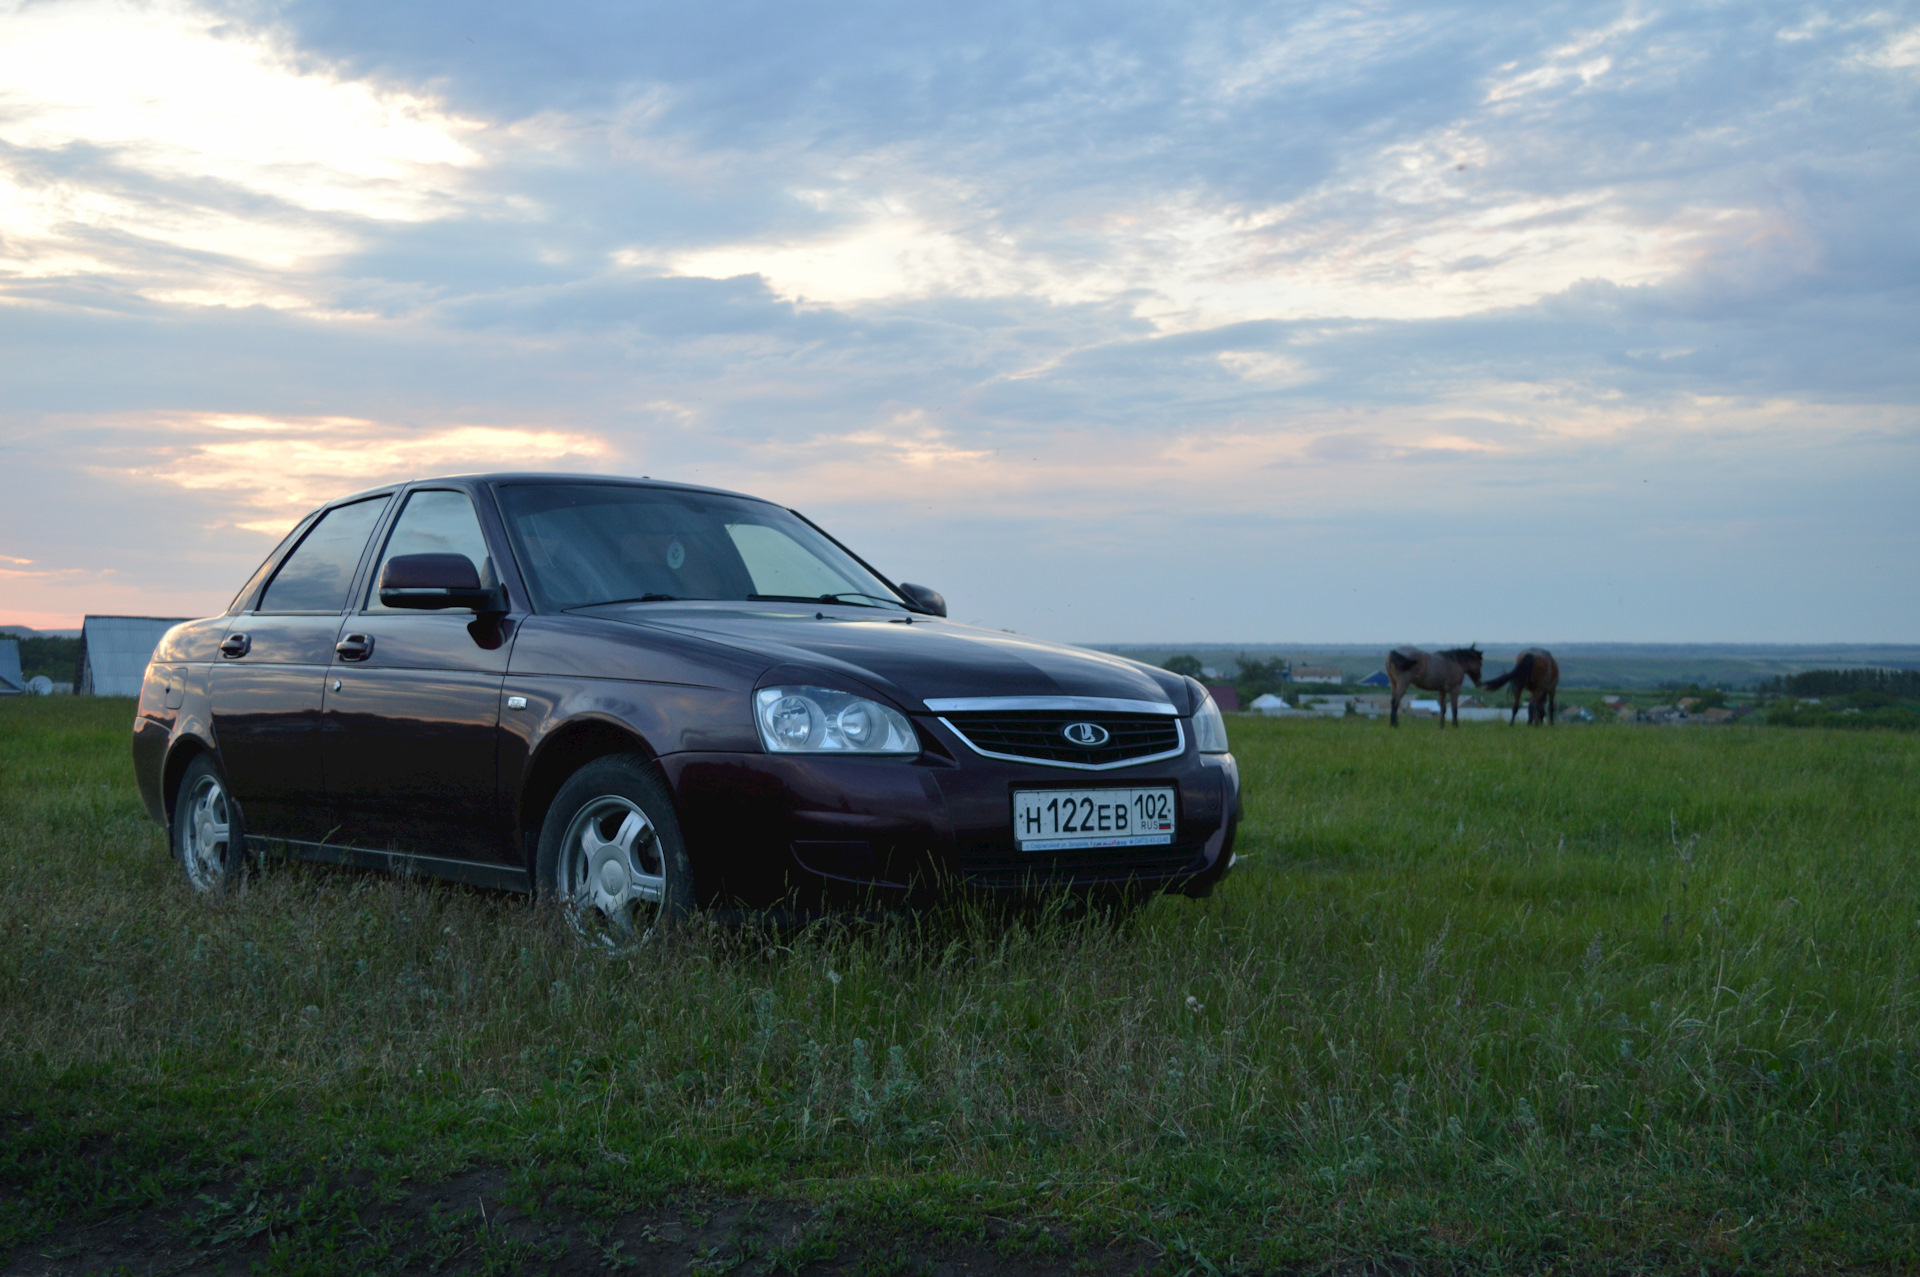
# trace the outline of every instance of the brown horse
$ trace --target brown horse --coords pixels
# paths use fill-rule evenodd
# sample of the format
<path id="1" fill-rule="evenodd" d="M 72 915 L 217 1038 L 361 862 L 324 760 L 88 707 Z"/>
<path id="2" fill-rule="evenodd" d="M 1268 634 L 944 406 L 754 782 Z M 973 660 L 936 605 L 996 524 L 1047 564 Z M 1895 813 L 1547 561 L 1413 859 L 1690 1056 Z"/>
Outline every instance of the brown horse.
<path id="1" fill-rule="evenodd" d="M 1476 685 L 1481 681 L 1483 654 L 1474 646 L 1430 653 L 1414 647 L 1395 648 L 1388 655 L 1384 666 L 1391 686 L 1390 724 L 1397 727 L 1398 713 L 1403 696 L 1409 685 L 1440 692 L 1440 726 L 1444 729 L 1448 703 L 1451 698 L 1455 727 L 1459 725 L 1458 714 L 1459 688 L 1464 678 L 1471 678 Z"/>
<path id="2" fill-rule="evenodd" d="M 1547 649 L 1531 648 L 1520 653 L 1512 670 L 1489 681 L 1485 685 L 1490 691 L 1512 682 L 1513 708 L 1510 714 L 1510 726 L 1516 720 L 1523 694 L 1531 692 L 1528 708 L 1530 726 L 1545 721 L 1551 726 L 1557 714 L 1557 686 L 1559 675 L 1557 661 Z"/>

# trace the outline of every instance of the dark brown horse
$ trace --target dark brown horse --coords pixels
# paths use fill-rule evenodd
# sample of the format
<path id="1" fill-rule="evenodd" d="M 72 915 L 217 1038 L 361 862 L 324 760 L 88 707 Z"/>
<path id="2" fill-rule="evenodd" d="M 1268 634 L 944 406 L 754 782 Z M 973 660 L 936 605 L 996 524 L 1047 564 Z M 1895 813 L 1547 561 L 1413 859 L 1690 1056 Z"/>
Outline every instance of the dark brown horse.
<path id="1" fill-rule="evenodd" d="M 1523 694 L 1532 693 L 1528 706 L 1529 726 L 1545 721 L 1551 726 L 1557 714 L 1557 686 L 1559 675 L 1557 661 L 1547 649 L 1531 648 L 1520 653 L 1512 670 L 1489 681 L 1484 685 L 1492 691 L 1512 682 L 1513 708 L 1510 714 L 1510 726 L 1516 720 Z"/>
<path id="2" fill-rule="evenodd" d="M 1398 713 L 1403 696 L 1409 685 L 1440 693 L 1440 726 L 1444 729 L 1448 703 L 1451 698 L 1455 727 L 1459 725 L 1458 714 L 1459 688 L 1464 678 L 1471 678 L 1477 686 L 1481 679 L 1483 655 L 1475 646 L 1431 652 L 1412 647 L 1395 648 L 1388 655 L 1384 666 L 1391 686 L 1390 724 L 1397 727 Z"/>

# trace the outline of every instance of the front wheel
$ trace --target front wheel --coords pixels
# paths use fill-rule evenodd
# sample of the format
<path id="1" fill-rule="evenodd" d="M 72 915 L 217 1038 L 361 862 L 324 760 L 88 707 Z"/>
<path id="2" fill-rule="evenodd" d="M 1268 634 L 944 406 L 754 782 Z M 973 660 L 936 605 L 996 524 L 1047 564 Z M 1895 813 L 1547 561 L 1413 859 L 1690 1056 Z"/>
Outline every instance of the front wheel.
<path id="1" fill-rule="evenodd" d="M 536 889 L 540 897 L 555 900 L 572 929 L 599 948 L 619 949 L 638 943 L 686 918 L 692 907 L 691 870 L 668 791 L 652 767 L 639 755 L 615 755 L 596 760 L 581 768 L 560 788 L 543 822 L 536 866 Z"/>
<path id="2" fill-rule="evenodd" d="M 237 886 L 244 876 L 246 861 L 246 835 L 242 814 L 212 756 L 203 753 L 189 764 L 177 790 L 171 833 L 174 852 L 189 885 L 199 894 L 216 895 Z"/>

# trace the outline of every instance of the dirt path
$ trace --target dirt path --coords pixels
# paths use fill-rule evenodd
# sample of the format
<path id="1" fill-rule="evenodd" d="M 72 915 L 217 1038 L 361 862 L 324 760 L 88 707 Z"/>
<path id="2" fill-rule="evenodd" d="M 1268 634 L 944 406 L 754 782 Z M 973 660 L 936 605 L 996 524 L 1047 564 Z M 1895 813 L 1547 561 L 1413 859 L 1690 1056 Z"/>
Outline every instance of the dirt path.
<path id="1" fill-rule="evenodd" d="M 851 1225 L 814 1206 L 754 1200 L 697 1200 L 603 1219 L 557 1209 L 531 1216 L 507 1204 L 499 1171 L 473 1171 L 388 1201 L 369 1199 L 308 1221 L 290 1213 L 287 1199 L 219 1192 L 105 1221 L 64 1224 L 47 1237 L 0 1258 L 0 1276 L 118 1272 L 142 1274 L 224 1275 L 292 1268 L 353 1272 L 623 1274 L 721 1273 L 1011 1275 L 1022 1277 L 1143 1273 L 1154 1267 L 1159 1253 L 1145 1246 L 1089 1250 L 1070 1246 L 1058 1232 L 1010 1221 L 988 1220 L 981 1237 L 959 1241 L 879 1234 L 869 1225 Z M 332 1200 L 356 1191 L 343 1185 Z"/>

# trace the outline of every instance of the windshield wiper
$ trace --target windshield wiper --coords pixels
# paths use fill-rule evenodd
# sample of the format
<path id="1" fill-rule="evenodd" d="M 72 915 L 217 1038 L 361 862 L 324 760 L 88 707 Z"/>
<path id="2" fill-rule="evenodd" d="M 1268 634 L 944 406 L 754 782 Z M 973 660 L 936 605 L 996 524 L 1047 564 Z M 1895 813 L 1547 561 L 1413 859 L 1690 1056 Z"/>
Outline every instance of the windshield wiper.
<path id="1" fill-rule="evenodd" d="M 842 601 L 850 597 L 857 598 L 873 599 L 897 608 L 903 608 L 907 606 L 901 600 L 886 596 L 878 596 L 855 591 L 845 591 L 821 596 L 823 600 Z M 854 605 L 867 606 L 862 604 Z"/>
<path id="2" fill-rule="evenodd" d="M 869 599 L 898 608 L 904 607 L 898 600 L 856 591 L 843 592 L 814 595 L 792 595 L 751 593 L 745 596 L 748 601 L 772 601 L 806 603 L 841 603 L 852 606 L 876 607 L 876 603 L 861 603 L 858 599 Z M 581 605 L 574 609 L 641 602 L 680 601 L 680 596 L 656 592 L 649 592 L 638 596 L 601 600 Z"/>
<path id="3" fill-rule="evenodd" d="M 873 598 L 899 606 L 896 601 L 854 591 L 848 591 L 837 594 L 823 594 L 810 596 L 750 593 L 746 596 L 749 601 L 774 601 L 804 603 L 842 603 L 847 605 L 874 608 L 875 604 L 853 601 L 859 598 Z M 855 599 L 848 599 L 849 594 Z"/>
<path id="4" fill-rule="evenodd" d="M 670 594 L 649 592 L 638 596 L 597 601 L 593 603 L 579 606 L 584 607 L 604 606 L 627 603 L 661 601 L 679 601 L 678 597 Z"/>

